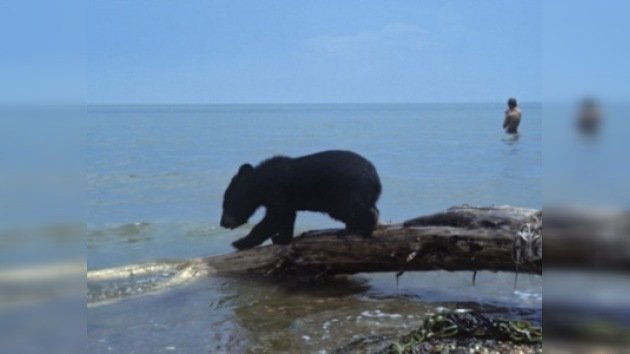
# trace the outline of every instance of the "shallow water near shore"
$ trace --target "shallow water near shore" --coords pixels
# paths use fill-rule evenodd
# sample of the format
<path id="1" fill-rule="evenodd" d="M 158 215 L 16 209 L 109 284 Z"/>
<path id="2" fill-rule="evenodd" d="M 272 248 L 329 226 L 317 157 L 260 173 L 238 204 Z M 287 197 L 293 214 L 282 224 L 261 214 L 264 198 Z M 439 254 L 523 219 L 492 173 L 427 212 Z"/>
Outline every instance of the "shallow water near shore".
<path id="1" fill-rule="evenodd" d="M 382 179 L 381 222 L 399 221 L 464 203 L 472 205 L 506 204 L 541 208 L 541 107 L 537 104 L 524 104 L 521 132 L 517 139 L 501 132 L 503 104 L 491 104 L 364 105 L 237 105 L 215 106 L 94 106 L 89 108 L 87 261 L 89 270 L 138 265 L 149 261 L 164 266 L 162 271 L 142 277 L 88 281 L 88 351 L 94 353 L 150 353 L 173 352 L 242 353 L 331 353 L 340 349 L 364 351 L 392 339 L 420 324 L 424 315 L 438 307 L 466 307 L 507 317 L 541 321 L 542 278 L 521 274 L 514 289 L 514 274 L 480 272 L 473 286 L 471 272 L 445 272 L 405 273 L 397 280 L 394 274 L 362 274 L 325 280 L 198 277 L 177 281 L 180 275 L 171 268 L 191 258 L 231 252 L 230 242 L 247 233 L 262 215 L 260 211 L 247 224 L 233 231 L 218 227 L 223 190 L 242 162 L 256 163 L 275 154 L 296 156 L 328 149 L 350 149 L 373 161 Z M 342 226 L 321 214 L 299 213 L 295 231 Z"/>

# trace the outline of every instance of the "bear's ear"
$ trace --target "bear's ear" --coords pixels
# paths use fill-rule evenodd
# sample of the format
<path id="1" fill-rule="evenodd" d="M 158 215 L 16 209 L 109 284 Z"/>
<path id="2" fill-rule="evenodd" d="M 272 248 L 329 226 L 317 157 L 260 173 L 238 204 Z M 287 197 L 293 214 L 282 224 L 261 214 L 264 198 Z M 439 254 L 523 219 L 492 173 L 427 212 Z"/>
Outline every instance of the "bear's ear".
<path id="1" fill-rule="evenodd" d="M 254 169 L 252 165 L 247 163 L 242 165 L 241 165 L 238 172 L 238 175 L 242 175 L 244 176 L 249 174 L 253 172 Z"/>

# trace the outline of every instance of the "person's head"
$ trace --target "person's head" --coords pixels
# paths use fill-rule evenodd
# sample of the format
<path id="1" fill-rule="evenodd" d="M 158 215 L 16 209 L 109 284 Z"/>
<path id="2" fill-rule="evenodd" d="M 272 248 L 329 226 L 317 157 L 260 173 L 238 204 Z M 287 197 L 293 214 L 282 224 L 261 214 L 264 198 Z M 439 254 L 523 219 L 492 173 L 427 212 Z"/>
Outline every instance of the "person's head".
<path id="1" fill-rule="evenodd" d="M 587 97 L 582 100 L 581 105 L 583 109 L 591 109 L 596 108 L 597 104 L 595 100 L 591 97 Z"/>
<path id="2" fill-rule="evenodd" d="M 507 104 L 510 109 L 517 107 L 517 100 L 514 98 L 512 97 L 508 99 Z"/>

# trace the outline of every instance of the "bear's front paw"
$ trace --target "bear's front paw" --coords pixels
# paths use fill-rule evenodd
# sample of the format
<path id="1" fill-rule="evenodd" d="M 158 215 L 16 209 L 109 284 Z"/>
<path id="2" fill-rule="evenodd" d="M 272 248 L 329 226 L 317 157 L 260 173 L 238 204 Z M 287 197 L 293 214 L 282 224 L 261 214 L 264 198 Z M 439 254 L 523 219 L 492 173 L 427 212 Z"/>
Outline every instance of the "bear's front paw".
<path id="1" fill-rule="evenodd" d="M 273 237 L 272 238 L 272 243 L 275 245 L 287 245 L 291 243 L 292 239 L 292 237 L 289 237 L 277 235 Z"/>
<path id="2" fill-rule="evenodd" d="M 242 238 L 232 243 L 232 246 L 238 250 L 243 250 L 255 247 L 256 245 L 251 243 L 247 238 Z"/>
<path id="3" fill-rule="evenodd" d="M 360 232 L 360 234 L 362 237 L 368 239 L 366 238 L 371 238 L 373 233 L 373 231 L 362 231 L 364 232 Z"/>

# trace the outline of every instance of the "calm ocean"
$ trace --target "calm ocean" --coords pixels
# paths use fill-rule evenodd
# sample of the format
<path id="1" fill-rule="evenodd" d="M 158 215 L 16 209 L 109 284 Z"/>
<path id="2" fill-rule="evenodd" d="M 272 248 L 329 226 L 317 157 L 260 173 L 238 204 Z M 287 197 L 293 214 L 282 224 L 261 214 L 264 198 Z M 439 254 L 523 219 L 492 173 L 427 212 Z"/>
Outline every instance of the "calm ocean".
<path id="1" fill-rule="evenodd" d="M 88 114 L 88 227 L 87 250 L 88 270 L 154 261 L 179 260 L 231 252 L 230 242 L 243 235 L 260 219 L 260 211 L 243 227 L 230 231 L 218 227 L 223 191 L 242 162 L 256 163 L 274 155 L 297 156 L 329 149 L 347 149 L 360 153 L 374 163 L 382 179 L 381 222 L 399 221 L 465 203 L 472 205 L 506 204 L 542 208 L 541 104 L 522 104 L 523 118 L 518 138 L 509 137 L 501 130 L 504 103 L 479 104 L 397 104 L 255 105 L 186 105 L 90 106 Z M 481 273 L 473 287 L 470 273 L 429 272 L 403 275 L 397 284 L 393 274 L 358 275 L 340 280 L 338 284 L 320 287 L 306 284 L 277 284 L 258 280 L 204 279 L 154 295 L 125 298 L 125 294 L 141 294 L 145 285 L 127 282 L 89 285 L 88 302 L 114 301 L 110 304 L 89 307 L 88 313 L 89 353 L 120 352 L 155 353 L 171 351 L 218 352 L 241 352 L 258 348 L 258 352 L 317 352 L 342 346 L 347 339 L 362 334 L 374 320 L 382 325 L 383 333 L 400 330 L 398 318 L 407 318 L 405 326 L 420 320 L 425 312 L 439 306 L 461 304 L 538 320 L 543 282 L 540 277 L 521 275 L 515 290 L 513 274 Z M 295 231 L 343 226 L 320 214 L 299 213 Z"/>

